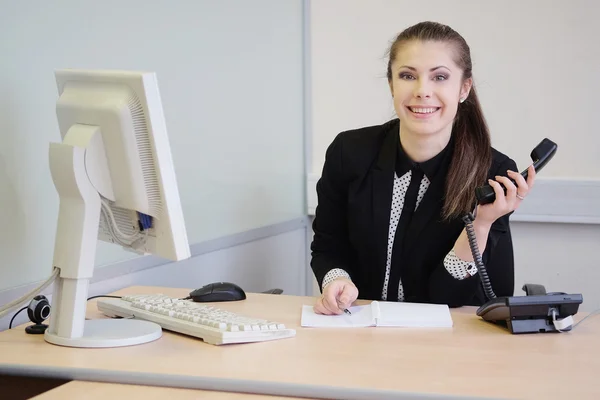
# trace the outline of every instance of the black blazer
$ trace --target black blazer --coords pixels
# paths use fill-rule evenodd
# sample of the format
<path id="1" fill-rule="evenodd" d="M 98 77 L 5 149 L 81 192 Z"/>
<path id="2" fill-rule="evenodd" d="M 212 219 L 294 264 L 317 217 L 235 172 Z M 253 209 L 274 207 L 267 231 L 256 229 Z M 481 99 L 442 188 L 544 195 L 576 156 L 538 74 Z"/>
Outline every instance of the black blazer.
<path id="1" fill-rule="evenodd" d="M 388 234 L 396 157 L 399 138 L 399 121 L 395 119 L 384 124 L 339 133 L 328 149 L 322 175 L 317 184 L 318 204 L 313 224 L 314 238 L 311 246 L 312 256 L 311 265 L 320 287 L 327 272 L 334 268 L 342 268 L 348 272 L 357 288 L 361 299 L 380 300 L 385 276 Z M 455 279 L 444 267 L 443 260 L 465 227 L 460 217 L 450 221 L 441 221 L 444 185 L 448 170 L 448 162 L 442 164 L 414 215 L 406 235 L 402 281 L 405 302 L 445 303 L 452 307 L 483 304 L 486 300 L 478 274 L 462 280 Z M 513 250 L 509 224 L 509 213 L 496 221 L 491 228 L 483 257 L 493 289 L 497 296 L 512 296 L 514 289 L 514 269 Z M 507 175 L 507 169 L 517 171 L 517 166 L 513 160 L 493 148 L 493 160 L 487 177 L 493 179 L 497 175 Z"/>

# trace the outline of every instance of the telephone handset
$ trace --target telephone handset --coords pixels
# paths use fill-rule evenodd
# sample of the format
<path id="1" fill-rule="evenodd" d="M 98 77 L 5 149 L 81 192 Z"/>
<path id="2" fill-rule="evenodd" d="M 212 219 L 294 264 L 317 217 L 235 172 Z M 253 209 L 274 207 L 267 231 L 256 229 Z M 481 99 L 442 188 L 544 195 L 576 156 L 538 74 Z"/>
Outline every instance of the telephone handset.
<path id="1" fill-rule="evenodd" d="M 473 226 L 475 216 L 469 212 L 463 218 L 472 255 L 476 265 L 483 289 L 488 301 L 478 308 L 477 315 L 490 322 L 499 323 L 506 326 L 512 333 L 524 333 L 553 332 L 570 330 L 572 326 L 571 316 L 577 313 L 579 304 L 583 301 L 581 294 L 570 294 L 559 292 L 545 294 L 544 286 L 527 284 L 522 287 L 526 292 L 527 296 L 496 297 L 491 285 L 487 271 L 478 248 L 477 241 Z M 553 157 L 557 150 L 557 144 L 546 138 L 539 143 L 531 152 L 531 156 L 536 173 L 542 169 Z M 476 188 L 475 193 L 479 204 L 487 204 L 495 201 L 495 193 L 490 184 Z M 523 177 L 527 178 L 528 173 L 526 169 L 521 173 Z"/>
<path id="2" fill-rule="evenodd" d="M 542 169 L 553 157 L 557 150 L 557 144 L 546 138 L 545 138 L 531 151 L 531 158 L 534 163 L 533 164 L 536 173 Z M 475 191 L 478 203 L 482 205 L 495 202 L 495 193 L 493 188 L 489 185 L 485 185 L 483 186 L 477 187 Z M 520 173 L 527 180 L 528 175 L 527 169 Z M 505 195 L 507 189 L 503 187 Z M 512 183 L 517 183 L 511 179 Z"/>

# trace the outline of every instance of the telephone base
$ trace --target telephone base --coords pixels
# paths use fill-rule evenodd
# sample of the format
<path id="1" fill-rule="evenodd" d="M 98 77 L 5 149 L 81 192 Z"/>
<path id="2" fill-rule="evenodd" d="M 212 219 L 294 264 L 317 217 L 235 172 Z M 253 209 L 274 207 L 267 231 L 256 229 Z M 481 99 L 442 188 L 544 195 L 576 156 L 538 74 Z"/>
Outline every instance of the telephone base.
<path id="1" fill-rule="evenodd" d="M 554 323 L 554 318 L 562 319 L 576 314 L 583 299 L 581 294 L 564 294 L 531 295 L 525 296 L 503 297 L 493 299 L 478 308 L 476 314 L 486 321 L 504 326 L 513 334 L 530 333 L 546 333 L 559 332 Z M 570 327 L 560 331 L 571 330 Z"/>

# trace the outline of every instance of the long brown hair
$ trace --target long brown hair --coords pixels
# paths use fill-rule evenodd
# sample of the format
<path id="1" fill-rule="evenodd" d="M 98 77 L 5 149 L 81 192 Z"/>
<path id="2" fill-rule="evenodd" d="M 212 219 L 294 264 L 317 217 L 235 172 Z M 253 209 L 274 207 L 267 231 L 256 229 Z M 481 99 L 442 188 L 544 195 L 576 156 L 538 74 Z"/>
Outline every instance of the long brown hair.
<path id="1" fill-rule="evenodd" d="M 443 211 L 443 217 L 447 219 L 460 216 L 472 210 L 475 204 L 475 187 L 486 182 L 492 156 L 490 135 L 475 88 L 474 83 L 465 102 L 459 104 L 458 110 L 453 124 L 452 133 L 454 140 L 454 153 L 450 166 L 446 182 Z M 390 47 L 387 74 L 388 82 L 392 81 L 391 67 L 396 58 L 399 48 L 404 44 L 411 41 L 432 41 L 451 43 L 455 50 L 455 62 L 463 70 L 463 80 L 472 78 L 472 64 L 469 47 L 463 37 L 451 28 L 439 23 L 426 21 L 419 23 L 408 28 L 399 34 Z"/>

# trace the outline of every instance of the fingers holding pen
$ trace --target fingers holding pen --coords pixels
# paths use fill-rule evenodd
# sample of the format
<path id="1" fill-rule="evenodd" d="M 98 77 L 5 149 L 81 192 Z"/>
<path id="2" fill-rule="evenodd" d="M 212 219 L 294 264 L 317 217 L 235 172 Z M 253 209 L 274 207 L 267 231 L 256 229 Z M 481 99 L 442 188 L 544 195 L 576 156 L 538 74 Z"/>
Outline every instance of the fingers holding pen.
<path id="1" fill-rule="evenodd" d="M 327 309 L 329 314 L 338 315 L 343 313 L 343 311 L 338 305 L 337 299 L 336 298 L 334 294 L 330 291 L 331 292 L 327 292 L 322 296 L 324 305 L 326 309 Z"/>
<path id="2" fill-rule="evenodd" d="M 345 312 L 358 297 L 358 290 L 351 280 L 344 278 L 338 278 L 324 287 L 322 295 L 315 304 L 314 309 L 316 313 L 327 315 L 339 315 Z"/>

